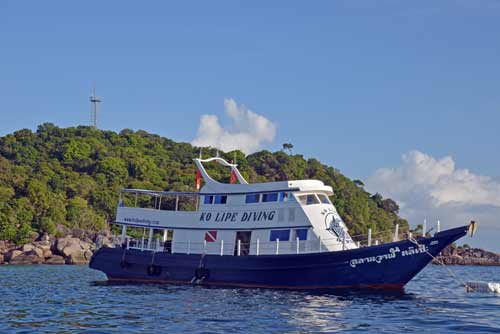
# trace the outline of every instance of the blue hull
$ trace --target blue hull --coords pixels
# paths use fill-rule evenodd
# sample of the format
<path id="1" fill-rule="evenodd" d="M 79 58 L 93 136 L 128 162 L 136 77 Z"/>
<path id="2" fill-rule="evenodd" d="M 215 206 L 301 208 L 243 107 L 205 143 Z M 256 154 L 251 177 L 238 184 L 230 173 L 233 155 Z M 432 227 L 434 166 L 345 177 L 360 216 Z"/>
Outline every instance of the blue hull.
<path id="1" fill-rule="evenodd" d="M 401 289 L 433 259 L 429 254 L 436 256 L 448 245 L 467 234 L 468 225 L 441 232 L 430 238 L 417 238 L 420 248 L 408 240 L 344 251 L 287 255 L 229 256 L 190 254 L 171 254 L 160 252 L 154 253 L 150 251 L 128 250 L 117 248 L 101 248 L 92 257 L 90 267 L 105 273 L 110 281 L 173 283 L 228 286 L 274 288 L 301 289 L 375 288 L 380 289 Z"/>

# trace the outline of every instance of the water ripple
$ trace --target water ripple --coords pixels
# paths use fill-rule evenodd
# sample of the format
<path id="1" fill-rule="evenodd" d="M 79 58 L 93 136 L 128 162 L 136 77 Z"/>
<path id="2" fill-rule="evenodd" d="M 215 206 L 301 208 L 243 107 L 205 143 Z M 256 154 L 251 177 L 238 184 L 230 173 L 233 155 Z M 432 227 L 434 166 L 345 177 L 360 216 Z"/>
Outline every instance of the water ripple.
<path id="1" fill-rule="evenodd" d="M 320 292 L 282 291 L 278 290 L 209 288 L 185 286 L 109 284 L 103 275 L 84 266 L 0 266 L 0 287 L 0 333 L 147 333 L 158 332 L 181 333 L 187 332 L 202 333 L 371 333 L 417 332 L 422 333 L 500 333 L 500 297 L 492 294 L 469 294 L 453 280 L 443 268 L 431 266 L 410 283 L 404 293 L 391 293 L 358 291 Z M 454 271 L 462 278 L 500 281 L 500 267 L 452 267 Z"/>

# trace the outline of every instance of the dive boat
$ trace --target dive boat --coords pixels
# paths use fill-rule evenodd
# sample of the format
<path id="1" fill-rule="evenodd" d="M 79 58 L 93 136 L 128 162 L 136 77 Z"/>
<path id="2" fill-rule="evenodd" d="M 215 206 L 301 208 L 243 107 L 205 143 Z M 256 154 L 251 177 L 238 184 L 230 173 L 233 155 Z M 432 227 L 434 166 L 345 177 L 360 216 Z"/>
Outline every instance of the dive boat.
<path id="1" fill-rule="evenodd" d="M 328 197 L 334 195 L 332 188 L 317 180 L 300 180 L 248 184 L 235 165 L 219 157 L 207 159 L 194 159 L 197 169 L 197 192 L 166 192 L 137 189 L 121 189 L 114 225 L 121 225 L 121 235 L 114 247 L 101 247 L 94 254 L 90 263 L 91 268 L 104 272 L 109 281 L 146 282 L 268 288 L 309 289 L 366 288 L 383 289 L 401 289 L 447 246 L 474 229 L 474 223 L 424 236 L 398 240 L 397 231 L 392 242 L 372 244 L 371 237 L 363 248 L 351 237 L 345 224 Z M 216 161 L 231 170 L 231 184 L 220 183 L 209 176 L 203 164 Z M 200 188 L 202 177 L 205 184 Z"/>

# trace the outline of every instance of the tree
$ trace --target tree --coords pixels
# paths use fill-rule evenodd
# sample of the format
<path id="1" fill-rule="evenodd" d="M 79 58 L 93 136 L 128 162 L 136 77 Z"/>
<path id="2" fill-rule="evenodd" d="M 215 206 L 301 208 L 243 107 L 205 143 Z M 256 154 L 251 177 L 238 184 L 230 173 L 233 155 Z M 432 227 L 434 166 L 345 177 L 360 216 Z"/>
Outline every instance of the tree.
<path id="1" fill-rule="evenodd" d="M 289 154 L 292 155 L 292 151 L 293 147 L 294 147 L 292 143 L 285 143 L 282 145 L 282 149 L 285 151 L 288 151 Z"/>

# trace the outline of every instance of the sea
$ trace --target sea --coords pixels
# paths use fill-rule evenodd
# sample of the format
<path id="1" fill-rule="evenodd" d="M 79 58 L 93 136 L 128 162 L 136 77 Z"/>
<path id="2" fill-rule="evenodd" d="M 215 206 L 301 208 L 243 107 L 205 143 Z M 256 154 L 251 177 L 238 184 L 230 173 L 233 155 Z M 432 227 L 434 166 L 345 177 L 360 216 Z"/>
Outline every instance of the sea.
<path id="1" fill-rule="evenodd" d="M 371 292 L 349 291 L 322 292 L 227 288 L 210 288 L 186 285 L 128 284 L 109 284 L 104 275 L 85 266 L 52 266 L 44 265 L 16 266 L 6 265 L 0 267 L 0 333 L 227 333 L 469 333 L 500 333 L 500 295 L 491 293 L 468 293 L 458 282 L 469 280 L 500 281 L 500 267 L 449 266 L 445 268 L 437 265 L 430 265 L 408 284 L 404 292 Z"/>

